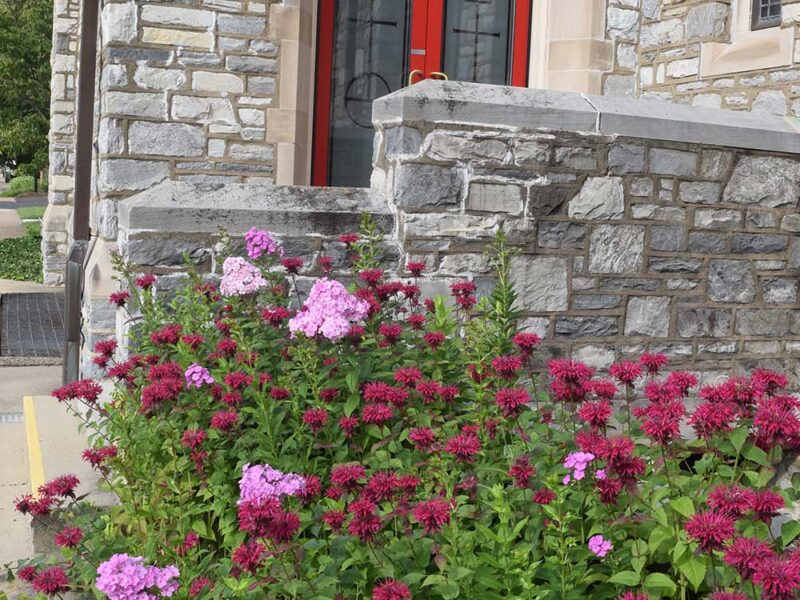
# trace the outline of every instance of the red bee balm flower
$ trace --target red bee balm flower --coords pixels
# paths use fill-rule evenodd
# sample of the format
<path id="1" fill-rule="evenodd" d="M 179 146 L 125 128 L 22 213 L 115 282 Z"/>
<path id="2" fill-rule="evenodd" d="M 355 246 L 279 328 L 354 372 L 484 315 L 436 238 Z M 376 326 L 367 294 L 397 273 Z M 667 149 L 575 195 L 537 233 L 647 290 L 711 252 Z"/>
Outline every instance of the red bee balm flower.
<path id="1" fill-rule="evenodd" d="M 639 364 L 628 361 L 623 361 L 623 362 L 612 364 L 609 370 L 609 374 L 619 382 L 620 384 L 632 386 L 633 384 L 642 374 L 641 368 Z"/>
<path id="2" fill-rule="evenodd" d="M 445 445 L 445 451 L 455 456 L 458 461 L 463 462 L 473 462 L 475 455 L 481 450 L 481 441 L 476 435 L 472 434 L 463 433 L 450 438 Z"/>
<path id="3" fill-rule="evenodd" d="M 537 504 L 544 505 L 548 505 L 557 498 L 557 495 L 552 491 L 546 488 L 542 488 L 533 493 L 533 502 Z"/>
<path id="4" fill-rule="evenodd" d="M 413 277 L 420 277 L 425 270 L 426 266 L 424 262 L 408 262 L 406 265 L 406 269 L 410 272 Z"/>
<path id="5" fill-rule="evenodd" d="M 726 563 L 734 568 L 740 574 L 743 579 L 750 579 L 761 561 L 774 557 L 774 553 L 769 545 L 755 538 L 737 537 L 731 543 L 725 550 L 724 559 Z"/>
<path id="6" fill-rule="evenodd" d="M 762 587 L 762 600 L 796 600 L 797 592 L 800 587 L 800 571 L 796 561 L 791 558 L 780 558 L 772 556 L 761 561 L 756 566 L 751 580 Z"/>
<path id="7" fill-rule="evenodd" d="M 69 586 L 69 580 L 64 570 L 60 567 L 50 567 L 39 572 L 34 579 L 32 583 L 34 590 L 48 596 L 52 596 L 68 590 Z"/>
<path id="8" fill-rule="evenodd" d="M 496 403 L 501 409 L 503 416 L 510 418 L 514 418 L 521 412 L 522 408 L 532 401 L 527 391 L 523 388 L 505 388 L 497 391 L 495 398 Z"/>
<path id="9" fill-rule="evenodd" d="M 113 304 L 119 308 L 124 307 L 126 303 L 130 297 L 130 293 L 126 291 L 119 291 L 111 294 L 108 299 L 111 304 Z"/>
<path id="10" fill-rule="evenodd" d="M 409 588 L 402 582 L 395 580 L 387 580 L 373 588 L 372 600 L 410 600 L 412 597 Z"/>
<path id="11" fill-rule="evenodd" d="M 723 543 L 733 537 L 735 521 L 732 517 L 719 513 L 707 511 L 695 514 L 686 524 L 685 529 L 690 538 L 698 541 L 702 551 L 708 552 L 723 549 Z"/>
<path id="12" fill-rule="evenodd" d="M 321 430 L 328 421 L 329 416 L 326 410 L 321 408 L 310 408 L 303 413 L 302 420 L 315 434 Z"/>
<path id="13" fill-rule="evenodd" d="M 151 288 L 155 282 L 156 278 L 154 274 L 150 273 L 151 274 L 145 274 L 135 279 L 135 285 L 140 288 L 146 290 Z"/>
<path id="14" fill-rule="evenodd" d="M 512 342 L 519 350 L 524 355 L 529 357 L 532 353 L 534 348 L 541 343 L 541 339 L 538 335 L 531 333 L 518 333 L 512 338 Z"/>
<path id="15" fill-rule="evenodd" d="M 298 274 L 299 270 L 304 264 L 303 258 L 295 257 L 288 257 L 281 260 L 281 263 L 288 273 L 293 274 Z"/>
<path id="16" fill-rule="evenodd" d="M 56 534 L 54 540 L 56 545 L 66 548 L 75 548 L 83 539 L 84 535 L 82 529 L 75 527 L 66 527 Z"/>
<path id="17" fill-rule="evenodd" d="M 581 405 L 578 411 L 578 416 L 594 428 L 605 428 L 607 425 L 612 413 L 612 406 L 608 401 L 602 400 L 594 402 L 588 402 Z"/>
<path id="18" fill-rule="evenodd" d="M 528 488 L 530 484 L 530 479 L 536 474 L 536 470 L 530 463 L 530 459 L 528 455 L 523 455 L 516 458 L 508 473 L 514 480 L 515 487 L 522 489 Z"/>
<path id="19" fill-rule="evenodd" d="M 422 525 L 425 534 L 434 533 L 440 531 L 443 526 L 450 522 L 451 512 L 452 508 L 450 503 L 443 500 L 433 499 L 418 503 L 412 510 L 412 515 L 416 521 Z"/>

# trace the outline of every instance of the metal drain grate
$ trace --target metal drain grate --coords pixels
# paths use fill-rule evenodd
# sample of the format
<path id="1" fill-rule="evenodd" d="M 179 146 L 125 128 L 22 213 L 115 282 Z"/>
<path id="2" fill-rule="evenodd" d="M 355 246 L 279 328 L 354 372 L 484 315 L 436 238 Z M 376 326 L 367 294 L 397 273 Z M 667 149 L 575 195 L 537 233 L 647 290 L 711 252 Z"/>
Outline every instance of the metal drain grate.
<path id="1" fill-rule="evenodd" d="M 0 297 L 0 357 L 25 357 L 29 358 L 58 357 L 62 356 L 64 333 L 64 293 L 34 293 L 32 294 L 5 294 Z"/>

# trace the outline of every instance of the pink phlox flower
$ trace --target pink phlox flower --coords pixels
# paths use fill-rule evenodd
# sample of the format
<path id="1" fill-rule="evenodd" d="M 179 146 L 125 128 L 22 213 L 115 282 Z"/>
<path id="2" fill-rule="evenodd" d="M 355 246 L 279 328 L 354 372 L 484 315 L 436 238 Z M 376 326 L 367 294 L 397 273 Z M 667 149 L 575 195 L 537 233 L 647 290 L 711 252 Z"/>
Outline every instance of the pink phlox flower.
<path id="1" fill-rule="evenodd" d="M 177 567 L 171 566 L 161 568 L 144 564 L 144 557 L 133 557 L 126 554 L 115 554 L 108 560 L 100 564 L 97 570 L 97 579 L 94 586 L 111 600 L 137 600 L 155 598 L 148 592 L 156 588 L 162 597 L 170 597 L 179 589 L 179 571 Z"/>
<path id="2" fill-rule="evenodd" d="M 194 363 L 188 367 L 185 372 L 185 378 L 187 387 L 192 387 L 199 388 L 206 384 L 212 384 L 216 382 L 208 370 L 202 366 L 196 363 Z"/>
<path id="3" fill-rule="evenodd" d="M 246 502 L 259 502 L 269 499 L 280 499 L 285 496 L 295 496 L 303 492 L 305 488 L 305 477 L 292 473 L 284 473 L 267 465 L 254 465 L 244 464 L 242 476 L 239 482 L 240 492 L 240 505 Z"/>
<path id="4" fill-rule="evenodd" d="M 590 538 L 588 542 L 588 548 L 592 553 L 601 558 L 605 557 L 613 548 L 613 544 L 602 536 L 598 534 Z"/>
<path id="5" fill-rule="evenodd" d="M 325 278 L 321 278 L 315 283 L 310 292 L 303 310 L 298 312 L 296 316 L 289 321 L 289 328 L 294 336 L 298 331 L 309 337 L 314 337 L 319 334 L 333 342 L 347 336 L 352 323 L 366 318 L 369 312 L 369 303 L 350 294 L 342 284 L 336 281 Z"/>
<path id="6" fill-rule="evenodd" d="M 248 295 L 258 291 L 268 285 L 267 281 L 263 278 L 259 269 L 242 257 L 228 257 L 223 264 L 223 276 L 220 285 L 220 292 L 225 296 L 239 296 Z"/>
<path id="7" fill-rule="evenodd" d="M 253 227 L 245 234 L 248 256 L 252 259 L 257 259 L 265 254 L 276 254 L 283 255 L 283 250 L 268 231 L 262 230 Z"/>
<path id="8" fill-rule="evenodd" d="M 572 470 L 572 477 L 576 480 L 582 480 L 585 476 L 585 472 L 590 462 L 595 459 L 595 455 L 587 452 L 575 452 L 569 454 L 563 463 L 565 468 Z"/>

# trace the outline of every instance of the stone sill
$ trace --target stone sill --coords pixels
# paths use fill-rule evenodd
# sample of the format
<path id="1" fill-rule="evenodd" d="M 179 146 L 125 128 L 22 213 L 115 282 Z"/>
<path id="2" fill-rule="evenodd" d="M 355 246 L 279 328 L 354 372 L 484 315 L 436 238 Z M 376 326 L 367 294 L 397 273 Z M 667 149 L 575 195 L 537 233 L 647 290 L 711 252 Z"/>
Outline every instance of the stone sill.
<path id="1" fill-rule="evenodd" d="M 356 188 L 321 188 L 280 186 L 258 183 L 231 184 L 210 186 L 176 181 L 167 181 L 121 202 L 119 206 L 119 230 L 142 232 L 152 231 L 176 233 L 217 233 L 221 226 L 233 234 L 242 234 L 254 226 L 267 229 L 279 235 L 296 236 L 308 236 L 310 231 L 320 235 L 336 235 L 350 231 L 357 231 L 361 213 L 372 214 L 382 231 L 392 231 L 394 224 L 394 217 L 381 193 L 372 190 Z"/>
<path id="2" fill-rule="evenodd" d="M 373 121 L 385 127 L 401 123 L 470 123 L 530 130 L 548 130 L 619 136 L 800 154 L 800 119 L 755 113 L 746 113 L 665 103 L 657 100 L 633 99 L 459 82 L 427 80 L 376 100 L 373 105 Z"/>
<path id="3" fill-rule="evenodd" d="M 709 42 L 701 44 L 701 59 L 700 74 L 701 78 L 721 76 L 734 73 L 756 71 L 793 65 L 794 28 L 773 27 L 754 31 L 737 32 L 734 40 L 730 43 Z"/>

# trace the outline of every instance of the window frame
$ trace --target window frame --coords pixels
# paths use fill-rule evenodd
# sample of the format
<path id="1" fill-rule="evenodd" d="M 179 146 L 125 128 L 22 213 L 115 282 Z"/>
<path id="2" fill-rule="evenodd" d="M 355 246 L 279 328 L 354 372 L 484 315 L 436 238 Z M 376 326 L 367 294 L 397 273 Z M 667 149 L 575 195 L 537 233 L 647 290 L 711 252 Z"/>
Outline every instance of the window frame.
<path id="1" fill-rule="evenodd" d="M 782 0 L 777 0 L 777 4 L 781 10 L 777 16 L 764 18 L 760 16 L 763 0 L 751 0 L 751 30 L 755 31 L 775 27 L 780 26 L 782 21 Z M 773 0 L 767 0 L 771 2 Z"/>

